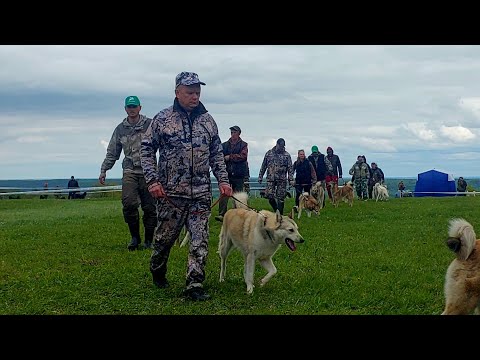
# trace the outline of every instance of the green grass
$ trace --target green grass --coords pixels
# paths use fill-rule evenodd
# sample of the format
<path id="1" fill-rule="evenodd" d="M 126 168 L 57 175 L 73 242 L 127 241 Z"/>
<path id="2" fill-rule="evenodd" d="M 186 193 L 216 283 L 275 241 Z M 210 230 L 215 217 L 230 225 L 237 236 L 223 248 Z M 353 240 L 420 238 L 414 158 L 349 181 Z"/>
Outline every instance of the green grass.
<path id="1" fill-rule="evenodd" d="M 319 217 L 303 215 L 297 222 L 306 242 L 298 245 L 296 252 L 291 252 L 283 245 L 273 258 L 278 272 L 264 288 L 257 285 L 265 271 L 257 264 L 255 275 L 256 286 L 252 295 L 247 295 L 243 275 L 243 259 L 237 250 L 229 256 L 226 281 L 218 283 L 220 265 L 217 250 L 220 223 L 212 219 L 218 213 L 218 205 L 213 209 L 210 225 L 210 249 L 204 286 L 212 298 L 205 302 L 190 302 L 181 297 L 185 282 L 187 249 L 173 246 L 168 267 L 169 289 L 159 289 L 153 286 L 149 269 L 150 251 L 129 252 L 126 248 L 129 238 L 128 229 L 122 218 L 121 201 L 117 198 L 99 198 L 83 200 L 34 199 L 0 200 L 0 314 L 39 314 L 194 315 L 279 315 L 283 314 L 312 315 L 328 314 L 333 315 L 434 315 L 442 313 L 444 303 L 443 290 L 445 271 L 455 255 L 446 248 L 448 219 L 462 216 L 480 232 L 480 197 L 413 198 L 391 199 L 387 202 L 355 201 L 352 209 L 344 203 L 333 209 L 329 202 Z M 271 209 L 266 199 L 251 199 L 252 208 Z M 293 205 L 293 199 L 288 199 L 285 210 L 289 211 Z"/>

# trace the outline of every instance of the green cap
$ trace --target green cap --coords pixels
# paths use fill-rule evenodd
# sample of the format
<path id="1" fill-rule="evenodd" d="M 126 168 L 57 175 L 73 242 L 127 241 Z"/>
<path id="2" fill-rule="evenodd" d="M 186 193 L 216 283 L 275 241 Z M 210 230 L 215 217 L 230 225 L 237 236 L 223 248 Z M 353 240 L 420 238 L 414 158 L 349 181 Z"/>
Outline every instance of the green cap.
<path id="1" fill-rule="evenodd" d="M 311 149 L 312 153 L 319 152 L 319 150 L 317 146 L 315 144 Z"/>
<path id="2" fill-rule="evenodd" d="M 140 101 L 138 97 L 136 96 L 128 96 L 125 100 L 125 106 L 132 105 L 140 106 Z"/>

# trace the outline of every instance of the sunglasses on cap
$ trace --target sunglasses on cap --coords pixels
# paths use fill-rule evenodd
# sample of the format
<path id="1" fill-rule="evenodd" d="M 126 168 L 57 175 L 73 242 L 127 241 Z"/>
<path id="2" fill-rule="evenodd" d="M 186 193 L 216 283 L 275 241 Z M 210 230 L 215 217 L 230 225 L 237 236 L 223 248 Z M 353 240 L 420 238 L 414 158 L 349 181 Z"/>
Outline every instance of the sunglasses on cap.
<path id="1" fill-rule="evenodd" d="M 138 107 L 138 105 L 127 105 L 126 107 L 130 109 L 133 109 Z"/>

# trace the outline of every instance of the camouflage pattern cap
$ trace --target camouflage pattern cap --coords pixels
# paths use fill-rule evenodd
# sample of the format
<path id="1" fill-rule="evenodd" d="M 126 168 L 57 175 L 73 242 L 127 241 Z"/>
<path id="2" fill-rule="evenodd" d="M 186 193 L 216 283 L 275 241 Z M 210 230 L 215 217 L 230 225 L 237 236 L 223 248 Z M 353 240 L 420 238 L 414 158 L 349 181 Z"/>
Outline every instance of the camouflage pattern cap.
<path id="1" fill-rule="evenodd" d="M 197 74 L 192 72 L 180 72 L 176 77 L 176 88 L 180 85 L 185 85 L 187 86 L 197 84 L 206 85 L 205 83 L 200 81 Z"/>

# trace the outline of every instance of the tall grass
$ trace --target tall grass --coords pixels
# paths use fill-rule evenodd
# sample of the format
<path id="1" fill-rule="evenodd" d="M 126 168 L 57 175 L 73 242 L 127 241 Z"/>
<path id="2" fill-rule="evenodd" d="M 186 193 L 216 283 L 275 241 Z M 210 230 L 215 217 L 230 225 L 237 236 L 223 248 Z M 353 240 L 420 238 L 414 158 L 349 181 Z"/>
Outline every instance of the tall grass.
<path id="1" fill-rule="evenodd" d="M 391 199 L 387 202 L 355 201 L 352 208 L 343 203 L 334 209 L 329 202 L 319 216 L 303 217 L 296 221 L 306 241 L 292 253 L 283 245 L 273 258 L 278 272 L 265 287 L 258 286 L 258 281 L 266 273 L 258 264 L 255 273 L 256 287 L 252 295 L 247 295 L 243 275 L 243 260 L 236 250 L 229 257 L 225 283 L 219 283 L 218 236 L 221 224 L 212 218 L 218 213 L 218 206 L 214 207 L 210 223 L 210 252 L 207 264 L 205 287 L 212 299 L 204 302 L 191 302 L 180 296 L 185 284 L 187 248 L 172 247 L 168 269 L 169 289 L 158 289 L 153 285 L 149 271 L 150 250 L 129 252 L 126 247 L 129 240 L 128 227 L 123 222 L 120 199 L 101 198 L 81 200 L 37 199 L 0 200 L 0 314 L 95 314 L 242 315 L 249 314 L 344 315 L 379 314 L 400 315 L 432 315 L 442 313 L 444 303 L 443 290 L 445 270 L 455 256 L 446 247 L 448 219 L 462 216 L 480 232 L 480 197 L 456 197 L 434 198 L 415 198 Z M 265 198 L 251 199 L 251 206 L 257 209 L 271 209 Z M 289 211 L 293 205 L 293 199 L 288 199 L 285 210 Z"/>

